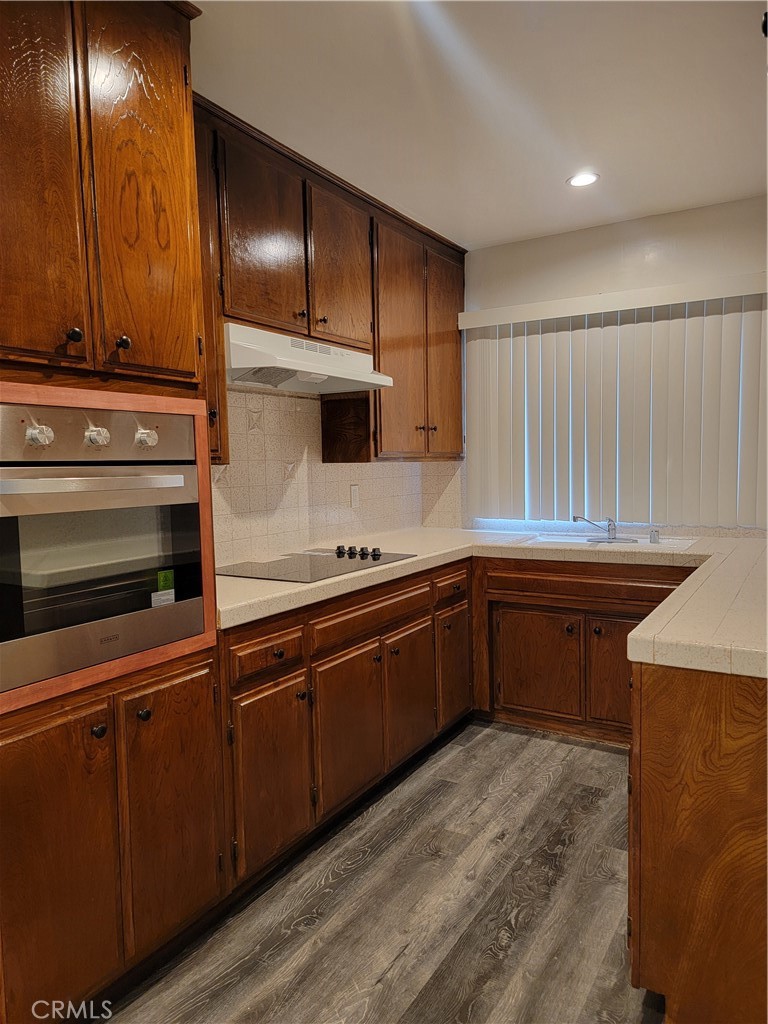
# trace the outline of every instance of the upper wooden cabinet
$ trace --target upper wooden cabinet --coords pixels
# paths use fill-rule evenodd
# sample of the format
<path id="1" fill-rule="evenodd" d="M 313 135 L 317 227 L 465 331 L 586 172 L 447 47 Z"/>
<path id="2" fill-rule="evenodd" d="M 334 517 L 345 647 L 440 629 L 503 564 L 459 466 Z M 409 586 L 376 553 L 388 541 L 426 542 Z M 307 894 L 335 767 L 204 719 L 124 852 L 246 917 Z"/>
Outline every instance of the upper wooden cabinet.
<path id="1" fill-rule="evenodd" d="M 308 189 L 309 203 L 309 231 L 311 320 L 310 333 L 334 341 L 371 349 L 373 336 L 372 252 L 372 221 L 368 212 L 321 188 L 310 185 Z"/>
<path id="2" fill-rule="evenodd" d="M 3 4 L 0 16 L 0 87 L 4 144 L 0 156 L 0 186 L 7 198 L 0 234 L 4 254 L 0 276 L 4 304 L 0 351 L 4 359 L 69 367 L 78 365 L 107 373 L 196 382 L 200 327 L 200 280 L 189 64 L 189 28 L 187 18 L 170 4 L 93 2 L 75 5 L 50 3 Z"/>
<path id="3" fill-rule="evenodd" d="M 93 365 L 86 263 L 80 144 L 78 135 L 72 11 L 70 3 L 1 3 L 0 8 L 0 110 L 0 192 L 4 198 L 0 224 L 2 317 L 0 321 L 0 350 L 5 357 L 38 361 L 54 358 L 66 364 Z"/>
<path id="4" fill-rule="evenodd" d="M 462 455 L 464 448 L 463 398 L 463 358 L 461 338 L 458 326 L 458 314 L 463 310 L 464 292 L 463 266 L 428 249 L 426 254 L 427 396 L 427 453 L 431 456 L 455 457 Z"/>
<path id="5" fill-rule="evenodd" d="M 302 333 L 308 332 L 304 191 L 303 179 L 289 163 L 271 154 L 253 140 L 234 130 L 217 133 L 218 161 L 220 172 L 220 208 L 222 240 L 223 308 L 226 316 Z"/>

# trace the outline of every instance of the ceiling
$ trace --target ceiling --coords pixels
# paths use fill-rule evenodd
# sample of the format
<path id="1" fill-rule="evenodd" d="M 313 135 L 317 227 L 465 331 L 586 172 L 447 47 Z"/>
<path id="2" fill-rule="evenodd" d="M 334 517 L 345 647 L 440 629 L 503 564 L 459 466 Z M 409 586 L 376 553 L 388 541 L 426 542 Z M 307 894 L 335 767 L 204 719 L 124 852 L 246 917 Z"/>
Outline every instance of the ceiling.
<path id="1" fill-rule="evenodd" d="M 761 32 L 762 2 L 591 2 L 487 2 L 480 0 L 449 2 L 326 2 L 203 1 L 203 15 L 191 24 L 194 89 L 263 131 L 407 215 L 471 249 L 755 195 L 765 191 L 766 120 L 765 43 Z M 601 172 L 599 183 L 584 190 L 567 186 L 564 179 L 586 166 Z"/>

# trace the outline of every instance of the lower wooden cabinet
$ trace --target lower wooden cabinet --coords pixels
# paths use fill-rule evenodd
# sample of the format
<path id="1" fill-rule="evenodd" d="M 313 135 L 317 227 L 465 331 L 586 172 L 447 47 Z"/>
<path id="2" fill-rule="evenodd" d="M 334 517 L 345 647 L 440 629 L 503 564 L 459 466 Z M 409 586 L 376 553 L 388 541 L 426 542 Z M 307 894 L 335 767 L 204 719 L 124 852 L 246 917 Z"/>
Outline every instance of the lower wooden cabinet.
<path id="1" fill-rule="evenodd" d="M 33 1020 L 32 1005 L 36 1000 L 79 999 L 116 975 L 123 964 L 115 734 L 109 697 L 54 718 L 45 718 L 0 741 L 0 927 L 2 935 L 5 1011 L 0 1017 L 10 1024 Z"/>
<path id="2" fill-rule="evenodd" d="M 455 607 L 435 613 L 435 645 L 436 649 L 438 709 L 437 720 L 438 729 L 442 729 L 470 711 L 472 706 L 472 690 L 470 652 L 470 628 L 469 609 L 466 601 Z"/>
<path id="3" fill-rule="evenodd" d="M 625 619 L 605 616 L 587 616 L 586 627 L 587 716 L 590 721 L 619 724 L 629 727 L 631 723 L 631 693 L 629 684 L 631 676 L 631 665 L 627 657 L 627 637 L 642 619 L 638 618 Z"/>
<path id="4" fill-rule="evenodd" d="M 306 671 L 301 671 L 247 693 L 234 696 L 232 700 L 232 717 L 234 768 L 234 797 L 237 844 L 236 876 L 239 880 L 250 876 L 310 829 L 315 822 L 312 801 L 313 774 L 311 733 L 311 695 Z"/>
<path id="5" fill-rule="evenodd" d="M 494 634 L 495 642 L 494 657 L 496 705 L 503 708 L 526 712 L 535 712 L 568 719 L 582 719 L 584 709 L 582 635 L 582 616 L 577 613 L 522 609 L 502 607 L 496 611 Z"/>
<path id="6" fill-rule="evenodd" d="M 384 773 L 384 728 L 381 645 L 378 638 L 313 665 L 312 672 L 314 699 L 314 733 L 317 755 L 318 817 L 325 817 Z"/>
<path id="7" fill-rule="evenodd" d="M 217 899 L 224 889 L 221 862 L 222 765 L 220 739 L 220 719 L 216 699 L 214 665 L 212 661 L 154 680 L 148 687 L 116 696 L 116 716 L 119 730 L 120 776 L 124 862 L 124 908 L 127 955 L 132 958 L 152 951 Z"/>
<path id="8" fill-rule="evenodd" d="M 433 625 L 431 616 L 381 638 L 384 664 L 384 684 L 386 715 L 386 764 L 387 770 L 401 762 L 431 741 L 436 733 L 436 688 Z"/>

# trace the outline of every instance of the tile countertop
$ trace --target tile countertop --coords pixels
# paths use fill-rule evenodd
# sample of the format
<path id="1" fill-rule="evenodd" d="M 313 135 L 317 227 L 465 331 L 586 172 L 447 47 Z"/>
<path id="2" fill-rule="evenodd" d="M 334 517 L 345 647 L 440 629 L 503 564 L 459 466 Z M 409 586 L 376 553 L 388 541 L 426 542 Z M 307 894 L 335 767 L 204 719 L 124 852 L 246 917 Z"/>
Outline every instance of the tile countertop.
<path id="1" fill-rule="evenodd" d="M 582 542 L 548 542 L 536 534 L 431 528 L 414 528 L 371 536 L 346 538 L 347 543 L 378 545 L 384 550 L 413 553 L 417 557 L 328 580 L 305 584 L 217 576 L 219 626 L 224 629 L 313 604 L 471 556 L 697 566 L 697 570 L 631 632 L 628 639 L 628 657 L 633 661 L 768 678 L 768 638 L 766 588 L 766 540 L 749 538 L 697 537 L 667 547 L 647 544 L 587 545 Z"/>

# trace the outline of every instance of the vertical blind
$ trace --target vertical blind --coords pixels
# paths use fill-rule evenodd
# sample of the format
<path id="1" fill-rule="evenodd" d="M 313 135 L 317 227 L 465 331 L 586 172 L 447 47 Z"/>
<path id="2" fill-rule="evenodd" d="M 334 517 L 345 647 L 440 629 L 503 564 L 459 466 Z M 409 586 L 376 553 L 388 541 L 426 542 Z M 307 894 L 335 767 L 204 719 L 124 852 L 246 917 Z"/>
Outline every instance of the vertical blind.
<path id="1" fill-rule="evenodd" d="M 766 527 L 766 374 L 766 295 L 746 296 L 480 328 L 467 333 L 468 429 L 468 489 L 471 514 L 477 518 L 569 520 L 574 513 L 597 520 L 609 516 L 625 522 L 744 527 Z"/>

